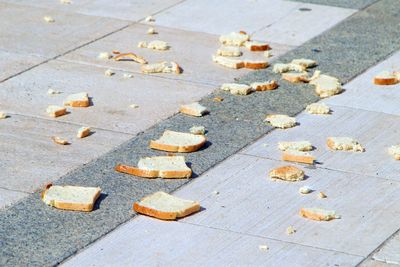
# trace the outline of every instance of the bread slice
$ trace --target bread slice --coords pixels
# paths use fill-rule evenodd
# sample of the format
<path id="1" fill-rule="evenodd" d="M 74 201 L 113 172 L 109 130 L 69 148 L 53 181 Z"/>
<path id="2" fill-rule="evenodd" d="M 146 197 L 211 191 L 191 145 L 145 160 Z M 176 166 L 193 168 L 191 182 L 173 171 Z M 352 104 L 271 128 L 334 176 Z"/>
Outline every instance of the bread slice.
<path id="1" fill-rule="evenodd" d="M 274 127 L 284 129 L 294 127 L 296 124 L 296 120 L 294 117 L 290 117 L 286 115 L 278 114 L 274 114 L 276 115 L 267 115 L 265 120 L 263 121 L 268 122 Z"/>
<path id="2" fill-rule="evenodd" d="M 204 135 L 206 131 L 205 127 L 203 126 L 192 126 L 190 129 L 190 133 L 197 135 Z"/>
<path id="3" fill-rule="evenodd" d="M 244 84 L 232 83 L 225 83 L 221 85 L 221 89 L 225 91 L 229 91 L 231 94 L 236 95 L 247 95 L 252 92 L 252 88 L 248 85 Z"/>
<path id="4" fill-rule="evenodd" d="M 157 140 L 150 140 L 150 148 L 164 151 L 173 152 L 186 152 L 184 153 L 193 152 L 199 150 L 206 142 L 206 138 L 202 135 L 197 135 L 189 133 L 185 133 L 166 130 L 163 134 L 161 138 Z"/>
<path id="5" fill-rule="evenodd" d="M 399 160 L 400 160 L 400 145 L 395 145 L 388 148 L 388 150 L 389 154 L 392 155 L 394 159 Z"/>
<path id="6" fill-rule="evenodd" d="M 141 71 L 144 73 L 170 73 L 181 74 L 182 72 L 182 70 L 180 66 L 175 62 L 169 62 L 163 61 L 165 62 L 150 64 L 142 65 L 141 67 Z"/>
<path id="7" fill-rule="evenodd" d="M 330 114 L 330 108 L 324 103 L 312 103 L 306 107 L 306 112 L 310 113 L 311 114 L 318 114 L 323 115 Z"/>
<path id="8" fill-rule="evenodd" d="M 317 66 L 317 61 L 309 59 L 302 58 L 300 59 L 294 59 L 290 62 L 293 64 L 295 64 L 303 66 L 306 68 L 309 68 Z"/>
<path id="9" fill-rule="evenodd" d="M 269 175 L 271 179 L 279 179 L 287 181 L 300 181 L 304 179 L 304 171 L 296 167 L 292 166 L 284 166 L 274 169 L 269 172 Z"/>
<path id="10" fill-rule="evenodd" d="M 4 119 L 8 118 L 8 115 L 4 112 L 0 112 L 0 119 Z"/>
<path id="11" fill-rule="evenodd" d="M 272 81 L 259 82 L 255 82 L 250 84 L 250 86 L 253 90 L 258 91 L 262 91 L 273 90 L 277 88 L 278 87 L 278 83 L 274 80 L 270 80 Z"/>
<path id="12" fill-rule="evenodd" d="M 296 64 L 291 63 L 287 64 L 281 63 L 275 63 L 273 67 L 273 72 L 278 73 L 282 73 L 291 71 L 296 72 L 302 72 L 306 70 L 306 69 L 304 66 Z"/>
<path id="13" fill-rule="evenodd" d="M 100 52 L 97 58 L 100 59 L 109 59 L 113 57 L 109 52 Z"/>
<path id="14" fill-rule="evenodd" d="M 67 145 L 70 143 L 66 140 L 56 136 L 52 136 L 51 139 L 52 139 L 54 143 L 62 145 Z"/>
<path id="15" fill-rule="evenodd" d="M 238 57 L 242 55 L 242 53 L 239 48 L 240 47 L 230 46 L 222 46 L 217 50 L 217 54 L 218 56 L 233 57 Z"/>
<path id="16" fill-rule="evenodd" d="M 88 93 L 84 92 L 79 92 L 81 93 L 72 94 L 68 96 L 64 103 L 65 106 L 78 107 L 88 107 L 90 104 L 89 100 Z"/>
<path id="17" fill-rule="evenodd" d="M 329 137 L 327 140 L 327 145 L 330 149 L 335 150 L 351 151 L 358 152 L 364 152 L 364 149 L 359 142 L 352 138 L 348 137 Z"/>
<path id="18" fill-rule="evenodd" d="M 327 210 L 319 208 L 301 208 L 300 212 L 300 216 L 313 220 L 322 221 L 329 221 L 333 219 L 338 219 L 341 217 L 333 210 Z"/>
<path id="19" fill-rule="evenodd" d="M 167 42 L 158 40 L 153 40 L 155 41 L 152 41 L 147 44 L 147 48 L 157 50 L 163 50 L 161 51 L 168 50 L 170 48 L 169 44 Z"/>
<path id="20" fill-rule="evenodd" d="M 220 65 L 228 68 L 237 69 L 243 68 L 245 65 L 244 61 L 240 59 L 230 58 L 229 58 L 222 56 L 217 56 L 213 55 L 212 57 L 214 62 Z"/>
<path id="21" fill-rule="evenodd" d="M 165 220 L 174 220 L 187 216 L 200 210 L 200 204 L 194 201 L 182 199 L 166 193 L 159 191 L 143 198 L 140 202 L 135 202 L 133 207 L 136 212 L 160 219 Z"/>
<path id="22" fill-rule="evenodd" d="M 394 72 L 384 71 L 382 71 L 374 77 L 374 84 L 379 85 L 390 85 L 397 84 L 399 81 L 397 77 Z"/>
<path id="23" fill-rule="evenodd" d="M 149 157 L 141 158 L 138 163 L 138 167 L 132 167 L 125 165 L 120 164 L 115 167 L 116 171 L 137 176 L 147 178 L 158 178 L 156 177 L 165 178 L 190 178 L 192 172 L 190 168 L 186 166 L 185 160 L 183 156 L 156 156 L 154 157 Z"/>
<path id="24" fill-rule="evenodd" d="M 52 117 L 58 117 L 66 114 L 67 112 L 66 108 L 54 105 L 51 105 L 47 107 L 46 112 Z"/>
<path id="25" fill-rule="evenodd" d="M 156 34 L 158 34 L 156 30 L 152 27 L 151 27 L 147 30 L 147 34 L 151 35 Z"/>
<path id="26" fill-rule="evenodd" d="M 282 79 L 286 80 L 293 83 L 307 82 L 309 81 L 309 77 L 307 72 L 285 72 L 287 73 L 282 73 Z"/>
<path id="27" fill-rule="evenodd" d="M 122 53 L 124 54 L 119 54 L 113 58 L 115 59 L 113 60 L 119 61 L 132 60 L 138 63 L 143 64 L 147 64 L 147 62 L 144 58 L 133 53 Z"/>
<path id="28" fill-rule="evenodd" d="M 342 90 L 341 84 L 337 78 L 327 75 L 315 75 L 314 78 L 310 79 L 310 84 L 315 85 L 315 90 L 317 94 L 318 95 L 322 98 L 324 98 L 332 96 L 340 93 Z"/>
<path id="29" fill-rule="evenodd" d="M 309 164 L 313 164 L 315 159 L 312 155 L 306 152 L 295 150 L 285 150 L 282 155 L 282 160 L 291 162 L 295 162 Z"/>
<path id="30" fill-rule="evenodd" d="M 245 68 L 252 69 L 263 69 L 268 67 L 269 65 L 268 61 L 266 60 L 245 60 Z"/>
<path id="31" fill-rule="evenodd" d="M 98 187 L 93 187 L 67 186 L 56 186 L 49 185 L 42 193 L 42 198 L 43 202 L 50 206 L 60 209 L 66 210 L 81 211 L 92 211 L 95 203 L 101 193 L 101 189 Z"/>
<path id="32" fill-rule="evenodd" d="M 82 127 L 78 129 L 77 137 L 79 138 L 83 138 L 89 136 L 91 131 L 92 130 L 88 127 Z"/>
<path id="33" fill-rule="evenodd" d="M 246 41 L 244 44 L 244 45 L 248 50 L 253 51 L 264 51 L 269 50 L 271 49 L 268 43 L 255 41 Z"/>
<path id="34" fill-rule="evenodd" d="M 184 105 L 181 106 L 179 111 L 184 114 L 193 116 L 198 117 L 200 117 L 208 113 L 208 109 L 197 102 L 195 102 L 190 104 Z"/>
<path id="35" fill-rule="evenodd" d="M 306 151 L 310 151 L 313 149 L 312 144 L 308 141 L 294 141 L 290 142 L 278 142 L 278 148 L 283 151 L 289 150 Z"/>
<path id="36" fill-rule="evenodd" d="M 234 32 L 229 33 L 231 34 L 221 35 L 219 39 L 219 40 L 222 44 L 230 46 L 243 46 L 245 42 L 249 40 L 250 38 L 250 36 L 243 32 L 238 32 L 240 33 Z"/>

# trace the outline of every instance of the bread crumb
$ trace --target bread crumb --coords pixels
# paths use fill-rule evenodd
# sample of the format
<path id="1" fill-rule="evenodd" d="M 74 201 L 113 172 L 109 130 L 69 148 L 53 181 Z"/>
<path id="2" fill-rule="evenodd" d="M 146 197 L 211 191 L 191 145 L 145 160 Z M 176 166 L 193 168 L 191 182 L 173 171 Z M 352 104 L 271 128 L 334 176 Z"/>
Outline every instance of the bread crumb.
<path id="1" fill-rule="evenodd" d="M 153 16 L 147 16 L 145 19 L 146 22 L 155 22 L 155 18 L 154 20 Z"/>
<path id="2" fill-rule="evenodd" d="M 89 136 L 91 132 L 90 128 L 88 127 L 80 127 L 82 128 L 78 129 L 77 137 L 79 138 L 83 138 Z"/>
<path id="3" fill-rule="evenodd" d="M 147 42 L 143 41 L 140 41 L 137 46 L 139 48 L 146 48 L 147 46 Z"/>
<path id="4" fill-rule="evenodd" d="M 115 72 L 110 69 L 108 69 L 105 71 L 105 75 L 107 76 L 111 76 L 115 74 Z"/>
<path id="5" fill-rule="evenodd" d="M 152 27 L 151 27 L 147 30 L 147 34 L 153 35 L 151 34 L 157 34 L 156 30 Z"/>
<path id="6" fill-rule="evenodd" d="M 216 97 L 212 99 L 216 102 L 222 102 L 224 99 L 221 97 Z"/>
<path id="7" fill-rule="evenodd" d="M 215 195 L 219 195 L 220 192 L 218 191 L 213 191 L 214 196 Z"/>
<path id="8" fill-rule="evenodd" d="M 56 136 L 52 136 L 51 139 L 52 139 L 54 143 L 61 145 L 67 145 L 70 143 L 66 140 Z"/>
<path id="9" fill-rule="evenodd" d="M 5 119 L 9 116 L 5 113 L 3 112 L 0 112 L 0 119 Z"/>
<path id="10" fill-rule="evenodd" d="M 264 56 L 267 58 L 268 58 L 272 57 L 272 53 L 271 55 L 270 50 L 269 52 L 268 50 L 264 52 Z"/>
<path id="11" fill-rule="evenodd" d="M 132 105 L 128 106 L 134 109 L 139 108 L 139 105 L 135 104 L 130 104 Z"/>
<path id="12" fill-rule="evenodd" d="M 133 78 L 134 76 L 132 74 L 128 73 L 124 73 L 123 76 L 123 78 L 129 79 L 127 78 Z"/>
<path id="13" fill-rule="evenodd" d="M 308 186 L 303 186 L 299 188 L 299 193 L 304 194 L 308 194 L 312 192 L 313 191 L 312 188 L 311 188 Z"/>
<path id="14" fill-rule="evenodd" d="M 289 235 L 293 234 L 297 231 L 296 230 L 293 226 L 289 226 L 286 230 L 286 234 Z"/>
<path id="15" fill-rule="evenodd" d="M 270 123 L 273 127 L 278 128 L 284 129 L 289 128 L 296 126 L 297 122 L 296 123 L 296 118 L 281 114 L 277 114 L 273 115 L 267 115 L 265 120 L 263 121 Z"/>
<path id="16" fill-rule="evenodd" d="M 106 52 L 100 52 L 98 56 L 99 59 L 109 59 L 113 57 L 110 53 Z"/>
<path id="17" fill-rule="evenodd" d="M 259 250 L 262 251 L 266 251 L 270 248 L 266 245 L 259 245 Z"/>
<path id="18" fill-rule="evenodd" d="M 194 126 L 190 128 L 190 133 L 197 135 L 204 135 L 206 130 L 205 131 L 205 127 L 203 126 Z"/>
<path id="19" fill-rule="evenodd" d="M 59 91 L 52 89 L 50 89 L 46 92 L 50 95 L 61 94 L 62 92 L 63 91 Z"/>
<path id="20" fill-rule="evenodd" d="M 60 3 L 65 4 L 72 4 L 72 1 L 70 0 L 60 0 Z"/>
<path id="21" fill-rule="evenodd" d="M 319 192 L 318 197 L 321 198 L 327 198 L 327 195 L 323 192 Z"/>
<path id="22" fill-rule="evenodd" d="M 47 23 L 54 23 L 55 21 L 55 19 L 50 16 L 44 16 L 43 20 L 44 19 Z"/>

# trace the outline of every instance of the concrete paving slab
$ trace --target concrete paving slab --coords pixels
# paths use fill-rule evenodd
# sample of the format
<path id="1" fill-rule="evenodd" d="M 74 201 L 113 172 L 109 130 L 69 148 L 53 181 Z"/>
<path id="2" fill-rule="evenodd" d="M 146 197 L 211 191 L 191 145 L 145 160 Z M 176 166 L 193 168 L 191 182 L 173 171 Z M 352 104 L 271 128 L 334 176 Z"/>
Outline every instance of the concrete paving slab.
<path id="1" fill-rule="evenodd" d="M 359 9 L 363 9 L 376 2 L 380 0 L 350 0 L 352 1 L 344 0 L 289 0 L 292 1 L 303 2 L 308 3 L 312 3 L 316 4 L 334 6 L 346 8 Z"/>
<path id="2" fill-rule="evenodd" d="M 134 134 L 147 129 L 158 121 L 166 118 L 177 112 L 181 104 L 185 104 L 200 98 L 213 90 L 213 86 L 199 85 L 182 81 L 170 80 L 138 74 L 134 74 L 133 78 L 123 78 L 124 71 L 116 71 L 116 74 L 110 77 L 104 75 L 106 68 L 67 62 L 55 60 L 42 65 L 5 82 L 0 85 L 0 108 L 4 111 L 38 117 L 58 121 L 77 123 L 99 128 Z M 69 94 L 77 93 L 82 91 L 87 92 L 92 99 L 93 105 L 87 108 L 68 108 L 70 114 L 53 119 L 48 116 L 46 109 L 48 105 L 62 105 Z M 47 92 L 50 88 L 64 92 L 62 94 L 48 95 Z M 130 104 L 138 104 L 139 108 L 131 108 Z"/>
<path id="3" fill-rule="evenodd" d="M 139 216 L 137 219 L 127 223 L 61 265 L 66 266 L 166 266 L 257 266 L 265 265 L 272 266 L 282 265 L 287 266 L 320 266 L 325 265 L 334 266 L 335 264 L 347 266 L 355 265 L 363 258 L 346 254 L 314 248 L 253 236 L 176 222 L 165 222 Z M 266 252 L 259 249 L 259 245 L 266 245 L 270 248 Z"/>
<path id="4" fill-rule="evenodd" d="M 239 171 L 227 169 L 224 162 L 215 168 L 220 170 L 214 175 L 212 170 L 208 172 L 208 176 L 200 177 L 199 180 L 204 179 L 211 182 L 208 191 L 219 191 L 218 195 L 210 195 L 199 201 L 206 210 L 183 219 L 183 222 L 259 236 L 315 247 L 362 256 L 367 256 L 378 246 L 398 229 L 398 222 L 395 215 L 400 209 L 397 193 L 400 187 L 399 182 L 367 177 L 319 168 L 315 169 L 303 168 L 308 178 L 304 181 L 296 182 L 273 181 L 266 176 L 271 169 L 284 165 L 280 162 L 253 157 L 253 161 L 250 165 L 246 158 L 251 156 L 242 155 L 243 163 L 239 164 L 243 169 Z M 318 207 L 335 210 L 343 218 L 327 222 L 318 222 L 305 219 L 299 216 L 299 210 L 303 207 Z M 192 183 L 179 190 L 175 195 L 189 197 L 196 189 L 196 183 Z M 308 195 L 300 195 L 298 189 L 303 185 L 308 185 L 316 191 Z M 288 236 L 285 230 L 291 225 L 298 231 L 294 234 Z M 329 197 L 325 199 L 320 199 L 316 196 L 321 190 Z M 215 180 L 226 180 L 215 187 Z M 226 171 L 224 175 L 220 175 L 221 168 Z"/>
<path id="5" fill-rule="evenodd" d="M 271 25 L 253 34 L 254 39 L 264 40 L 288 45 L 297 46 L 302 44 L 332 27 L 354 13 L 357 10 L 334 7 L 330 7 L 319 5 L 309 4 L 305 4 L 294 10 L 283 18 Z"/>
<path id="6" fill-rule="evenodd" d="M 24 197 L 28 196 L 28 194 L 22 192 L 9 190 L 1 188 L 0 189 L 0 209 L 6 208 L 7 207 L 13 204 Z"/>
<path id="7" fill-rule="evenodd" d="M 123 52 L 133 52 L 143 57 L 150 63 L 154 63 L 164 61 L 175 61 L 183 68 L 184 72 L 180 75 L 163 73 L 153 75 L 174 79 L 185 80 L 200 83 L 219 85 L 250 72 L 248 69 L 242 69 L 236 70 L 223 67 L 213 62 L 212 57 L 220 46 L 217 35 L 180 30 L 160 26 L 156 26 L 157 35 L 148 35 L 147 31 L 150 26 L 142 24 L 135 24 L 125 29 L 77 50 L 62 57 L 63 60 L 92 64 L 107 67 L 111 67 L 136 72 L 140 72 L 140 64 L 129 61 L 125 62 L 121 61 L 98 59 L 98 53 L 105 51 L 110 52 L 116 50 Z M 170 50 L 164 51 L 159 51 L 143 48 L 138 48 L 137 44 L 141 41 L 149 42 L 154 40 L 162 40 L 167 42 L 171 46 Z M 271 61 L 293 48 L 291 46 L 279 45 L 271 44 L 273 57 L 268 60 Z M 243 58 L 260 59 L 265 59 L 263 52 L 251 52 L 242 47 L 243 54 Z"/>
<path id="8" fill-rule="evenodd" d="M 373 255 L 373 259 L 376 260 L 386 262 L 384 263 L 395 264 L 400 265 L 400 235 L 398 232 L 394 237 L 389 240 L 378 252 Z"/>
<path id="9" fill-rule="evenodd" d="M 76 138 L 76 134 L 80 126 L 16 115 L 11 115 L 11 117 L 0 121 L 0 134 L 2 142 L 0 142 L 0 167 L 2 171 L 0 173 L 0 187 L 4 189 L 8 189 L 28 192 L 32 192 L 57 179 L 68 172 L 96 158 L 132 137 L 131 135 L 95 129 L 93 134 L 87 138 L 81 139 Z M 66 139 L 70 141 L 71 145 L 62 146 L 53 143 L 50 136 L 58 136 Z M 14 200 L 23 196 L 16 193 Z"/>
<path id="10" fill-rule="evenodd" d="M 49 58 L 62 54 L 72 49 L 110 33 L 127 25 L 129 22 L 121 20 L 90 16 L 83 15 L 48 9 L 17 5 L 5 3 L 0 3 L 0 17 L 2 18 L 0 42 L 0 49 L 21 54 L 30 54 L 37 55 Z M 55 23 L 48 23 L 44 20 L 44 16 L 50 16 L 55 19 Z"/>
<path id="11" fill-rule="evenodd" d="M 361 267 L 397 267 L 400 265 L 394 264 L 384 263 L 384 262 L 373 260 L 370 259 L 364 262 L 359 265 Z"/>

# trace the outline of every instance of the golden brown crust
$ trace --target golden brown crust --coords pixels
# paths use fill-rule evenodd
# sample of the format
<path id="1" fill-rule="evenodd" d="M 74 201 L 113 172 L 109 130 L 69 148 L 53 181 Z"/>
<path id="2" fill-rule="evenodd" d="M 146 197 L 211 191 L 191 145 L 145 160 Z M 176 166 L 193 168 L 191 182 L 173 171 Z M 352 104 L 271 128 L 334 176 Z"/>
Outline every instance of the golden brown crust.
<path id="1" fill-rule="evenodd" d="M 122 53 L 124 54 L 119 54 L 113 58 L 115 59 L 113 60 L 119 61 L 129 59 L 131 59 L 136 62 L 142 64 L 147 64 L 147 62 L 144 58 L 133 53 Z"/>
<path id="2" fill-rule="evenodd" d="M 297 155 L 291 154 L 286 151 L 282 153 L 282 160 L 286 161 L 302 163 L 311 164 L 313 164 L 315 159 L 314 157 L 310 155 L 311 156 L 301 155 Z"/>
<path id="3" fill-rule="evenodd" d="M 90 104 L 89 99 L 85 100 L 79 100 L 69 101 L 64 104 L 64 105 L 74 107 L 88 107 Z"/>
<path id="4" fill-rule="evenodd" d="M 168 171 L 150 170 L 146 170 L 140 169 L 136 167 L 127 166 L 127 165 L 118 164 L 115 168 L 116 171 L 128 174 L 145 178 L 156 178 L 158 177 L 167 179 L 182 178 L 190 178 L 192 172 L 191 170 L 175 171 Z"/>
<path id="5" fill-rule="evenodd" d="M 198 117 L 204 116 L 202 115 L 204 114 L 199 114 L 194 110 L 193 109 L 182 106 L 179 111 L 184 114 L 193 116 Z"/>
<path id="6" fill-rule="evenodd" d="M 265 85 L 257 86 L 258 87 L 254 89 L 257 91 L 262 91 L 273 90 L 277 88 L 278 87 L 278 83 L 276 81 L 272 81 L 272 82 Z"/>
<path id="7" fill-rule="evenodd" d="M 159 143 L 155 140 L 151 140 L 150 143 L 150 148 L 164 151 L 171 152 L 175 152 L 188 153 L 196 151 L 200 149 L 206 143 L 206 139 L 204 136 L 201 141 L 201 142 L 198 143 L 193 145 L 187 146 L 178 146 Z"/>
<path id="8" fill-rule="evenodd" d="M 70 143 L 66 140 L 64 140 L 56 136 L 52 136 L 51 138 L 54 143 L 62 145 L 67 145 Z"/>
<path id="9" fill-rule="evenodd" d="M 187 216 L 200 210 L 200 204 L 196 201 L 195 205 L 187 209 L 182 212 L 166 212 L 160 211 L 147 207 L 141 206 L 139 202 L 135 202 L 133 206 L 134 211 L 143 214 L 160 219 L 165 220 L 176 220 L 177 218 L 181 218 Z"/>
<path id="10" fill-rule="evenodd" d="M 66 114 L 67 112 L 66 108 L 63 108 L 61 109 L 51 113 L 49 114 L 53 117 L 58 117 Z"/>
<path id="11" fill-rule="evenodd" d="M 177 67 L 175 71 L 176 74 L 181 74 L 183 70 L 180 66 L 180 65 L 175 62 L 170 62 L 176 64 Z"/>
<path id="12" fill-rule="evenodd" d="M 300 211 L 300 216 L 313 220 L 322 221 L 327 221 L 332 219 L 334 218 L 326 218 L 326 216 L 322 214 L 312 212 L 306 209 L 302 208 Z"/>
<path id="13" fill-rule="evenodd" d="M 398 82 L 397 78 L 393 77 L 394 78 L 379 78 L 375 77 L 373 81 L 374 81 L 374 84 L 379 85 L 393 85 L 398 83 Z"/>
<path id="14" fill-rule="evenodd" d="M 333 150 L 335 149 L 335 143 L 333 139 L 329 138 L 328 138 L 326 143 L 329 148 Z"/>
<path id="15" fill-rule="evenodd" d="M 246 60 L 244 67 L 250 69 L 262 69 L 267 68 L 269 64 L 267 63 L 269 62 L 247 62 Z"/>
<path id="16" fill-rule="evenodd" d="M 282 79 L 283 79 L 290 82 L 295 83 L 303 82 L 307 82 L 310 80 L 305 76 L 301 76 L 293 75 L 290 73 L 283 73 L 282 75 Z"/>
<path id="17" fill-rule="evenodd" d="M 281 179 L 287 181 L 298 181 L 303 180 L 304 176 L 304 171 L 294 166 L 282 166 L 272 170 L 269 172 L 269 176 L 273 179 Z"/>
<path id="18" fill-rule="evenodd" d="M 249 48 L 250 51 L 264 51 L 269 50 L 271 49 L 269 45 L 267 44 L 263 44 L 265 45 L 251 45 Z"/>

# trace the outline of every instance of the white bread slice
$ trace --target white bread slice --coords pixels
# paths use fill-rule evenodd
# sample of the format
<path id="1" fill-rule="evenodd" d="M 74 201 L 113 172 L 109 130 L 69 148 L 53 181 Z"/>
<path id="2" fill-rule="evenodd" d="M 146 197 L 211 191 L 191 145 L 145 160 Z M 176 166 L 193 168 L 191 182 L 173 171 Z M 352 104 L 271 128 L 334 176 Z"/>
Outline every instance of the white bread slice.
<path id="1" fill-rule="evenodd" d="M 252 41 L 246 41 L 244 44 L 244 45 L 248 50 L 253 51 L 264 51 L 269 50 L 271 49 L 268 43 L 264 42 Z"/>
<path id="2" fill-rule="evenodd" d="M 231 32 L 230 34 L 222 35 L 219 38 L 219 40 L 222 44 L 230 46 L 241 46 L 247 41 L 250 39 L 250 36 L 244 33 Z"/>
<path id="3" fill-rule="evenodd" d="M 300 181 L 304 179 L 304 171 L 296 167 L 292 166 L 284 166 L 274 169 L 269 172 L 269 175 L 271 179 L 279 179 L 287 181 Z"/>
<path id="4" fill-rule="evenodd" d="M 0 112 L 0 119 L 5 119 L 9 116 L 5 113 L 3 112 Z"/>
<path id="5" fill-rule="evenodd" d="M 327 210 L 319 208 L 301 208 L 300 212 L 300 216 L 313 220 L 322 221 L 329 221 L 333 219 L 338 219 L 341 217 L 333 210 Z"/>
<path id="6" fill-rule="evenodd" d="M 162 137 L 157 140 L 150 140 L 150 148 L 164 151 L 173 152 L 185 152 L 185 153 L 197 151 L 199 149 L 206 143 L 206 138 L 202 135 L 197 135 L 189 133 L 184 133 L 167 130 L 163 133 Z"/>
<path id="7" fill-rule="evenodd" d="M 200 117 L 208 113 L 208 109 L 197 102 L 181 106 L 179 111 L 184 114 L 193 116 Z"/>
<path id="8" fill-rule="evenodd" d="M 323 75 L 317 75 L 316 73 L 315 78 L 310 79 L 310 84 L 315 85 L 315 89 L 317 94 L 318 95 L 322 98 L 324 98 L 332 96 L 340 93 L 342 90 L 341 84 L 337 78 L 327 75 L 321 74 Z"/>
<path id="9" fill-rule="evenodd" d="M 50 206 L 60 209 L 78 211 L 92 211 L 95 203 L 101 193 L 101 189 L 98 187 L 91 187 L 69 186 L 56 186 L 48 185 L 42 193 L 42 198 L 43 202 Z"/>
<path id="10" fill-rule="evenodd" d="M 49 16 L 44 16 L 43 19 L 48 23 L 54 23 L 55 21 L 55 19 L 53 17 Z"/>
<path id="11" fill-rule="evenodd" d="M 46 111 L 50 116 L 54 117 L 58 117 L 66 114 L 67 112 L 66 108 L 54 105 L 51 105 L 47 107 Z"/>
<path id="12" fill-rule="evenodd" d="M 284 129 L 294 127 L 296 124 L 296 120 L 294 117 L 290 117 L 286 115 L 278 114 L 274 114 L 276 115 L 267 115 L 265 120 L 263 121 L 268 122 L 274 127 Z"/>
<path id="13" fill-rule="evenodd" d="M 268 67 L 269 65 L 268 61 L 266 60 L 244 60 L 245 68 L 252 69 L 263 69 Z"/>
<path id="14" fill-rule="evenodd" d="M 324 103 L 312 103 L 306 107 L 306 112 L 310 113 L 311 114 L 321 114 L 325 115 L 330 113 L 330 108 Z"/>
<path id="15" fill-rule="evenodd" d="M 100 52 L 98 56 L 98 59 L 109 59 L 113 57 L 109 52 Z"/>
<path id="16" fill-rule="evenodd" d="M 150 64 L 142 65 L 141 67 L 141 71 L 144 73 L 170 73 L 181 74 L 182 72 L 182 70 L 180 66 L 175 62 L 169 62 L 163 61 L 165 62 Z"/>
<path id="17" fill-rule="evenodd" d="M 65 106 L 78 107 L 88 107 L 90 103 L 89 100 L 88 93 L 84 92 L 79 92 L 81 93 L 72 94 L 68 96 L 64 103 Z"/>
<path id="18" fill-rule="evenodd" d="M 194 201 L 182 199 L 166 193 L 159 191 L 143 198 L 140 202 L 134 202 L 134 210 L 139 213 L 143 214 L 160 219 L 165 220 L 173 220 L 187 216 L 200 210 L 200 204 Z"/>
<path id="19" fill-rule="evenodd" d="M 310 151 L 313 149 L 312 144 L 308 141 L 294 141 L 290 142 L 278 142 L 278 148 L 283 151 L 288 150 L 306 151 Z"/>
<path id="20" fill-rule="evenodd" d="M 278 73 L 282 73 L 291 71 L 296 72 L 302 72 L 306 70 L 306 69 L 304 66 L 296 64 L 291 63 L 287 64 L 281 63 L 275 63 L 273 67 L 273 72 Z"/>
<path id="21" fill-rule="evenodd" d="M 306 68 L 309 68 L 317 66 L 317 61 L 309 59 L 302 58 L 300 59 L 294 59 L 290 62 L 293 64 L 295 64 L 303 66 Z"/>
<path id="22" fill-rule="evenodd" d="M 384 71 L 382 71 L 374 77 L 374 84 L 379 85 L 391 85 L 395 84 L 399 82 L 398 78 L 395 74 L 394 72 Z"/>
<path id="23" fill-rule="evenodd" d="M 133 53 L 122 53 L 124 54 L 119 54 L 113 58 L 117 61 L 122 61 L 131 60 L 141 64 L 147 64 L 147 62 L 144 58 Z"/>
<path id="24" fill-rule="evenodd" d="M 348 137 L 328 137 L 327 141 L 327 145 L 330 149 L 335 150 L 353 151 L 356 152 L 364 152 L 364 149 L 359 142 L 352 138 Z"/>
<path id="25" fill-rule="evenodd" d="M 272 81 L 258 82 L 254 82 L 250 84 L 250 86 L 253 90 L 258 91 L 262 91 L 273 90 L 277 88 L 278 87 L 278 83 L 274 80 L 270 80 Z"/>
<path id="26" fill-rule="evenodd" d="M 156 30 L 152 27 L 151 27 L 147 30 L 147 34 L 151 35 L 156 34 L 157 34 Z"/>
<path id="27" fill-rule="evenodd" d="M 240 59 L 230 58 L 225 57 L 221 56 L 217 56 L 213 55 L 212 58 L 214 62 L 220 65 L 228 68 L 237 69 L 243 68 L 245 65 L 244 61 Z"/>
<path id="28" fill-rule="evenodd" d="M 217 50 L 217 54 L 218 56 L 233 57 L 238 57 L 242 55 L 242 53 L 239 48 L 240 47 L 230 46 L 222 46 Z"/>
<path id="29" fill-rule="evenodd" d="M 229 91 L 231 94 L 236 95 L 247 95 L 252 92 L 252 88 L 248 85 L 244 84 L 232 83 L 225 83 L 221 85 L 221 89 L 225 91 Z"/>
<path id="30" fill-rule="evenodd" d="M 190 132 L 193 134 L 198 135 L 204 135 L 206 131 L 205 127 L 203 126 L 193 126 L 190 128 Z"/>
<path id="31" fill-rule="evenodd" d="M 309 81 L 309 77 L 307 72 L 285 72 L 287 73 L 282 73 L 282 79 L 286 80 L 293 83 L 306 82 L 308 82 Z"/>
<path id="32" fill-rule="evenodd" d="M 388 148 L 388 150 L 389 154 L 392 155 L 394 159 L 399 160 L 400 160 L 400 145 L 395 145 Z"/>
<path id="33" fill-rule="evenodd" d="M 91 131 L 92 130 L 88 127 L 82 127 L 78 129 L 77 137 L 79 138 L 83 138 L 89 136 Z"/>
<path id="34" fill-rule="evenodd" d="M 133 167 L 125 165 L 120 164 L 115 167 L 116 171 L 128 174 L 146 178 L 154 178 L 158 177 L 163 178 L 189 178 L 192 173 L 191 169 L 186 165 L 185 160 L 183 156 L 157 156 L 155 157 L 149 157 L 141 158 L 138 163 L 138 167 Z"/>
<path id="35" fill-rule="evenodd" d="M 285 150 L 282 155 L 282 160 L 291 162 L 295 162 L 309 164 L 313 164 L 315 160 L 315 157 L 314 157 L 310 154 L 306 152 L 295 150 Z"/>
<path id="36" fill-rule="evenodd" d="M 151 49 L 164 51 L 169 49 L 170 47 L 168 43 L 164 41 L 159 40 L 155 40 L 153 41 L 152 41 L 147 44 L 147 48 Z"/>
<path id="37" fill-rule="evenodd" d="M 51 139 L 52 139 L 54 143 L 62 145 L 67 145 L 70 143 L 66 140 L 56 136 L 52 136 Z"/>

